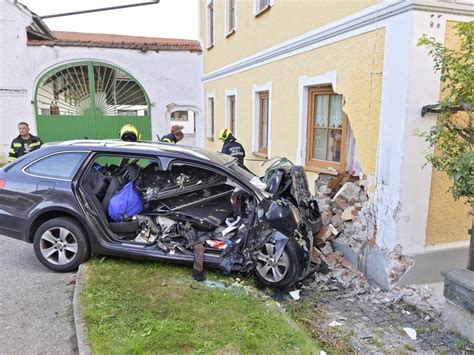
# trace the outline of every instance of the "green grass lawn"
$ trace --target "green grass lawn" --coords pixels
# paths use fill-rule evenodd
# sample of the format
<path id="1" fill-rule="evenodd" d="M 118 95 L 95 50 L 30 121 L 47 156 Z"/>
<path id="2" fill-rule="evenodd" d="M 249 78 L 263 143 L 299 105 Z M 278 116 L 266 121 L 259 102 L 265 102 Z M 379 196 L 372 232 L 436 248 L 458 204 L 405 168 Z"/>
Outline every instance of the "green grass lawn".
<path id="1" fill-rule="evenodd" d="M 250 286 L 225 286 L 234 282 L 234 278 L 225 276 L 219 273 L 207 273 L 207 278 L 220 287 L 215 287 L 210 283 L 199 283 L 191 279 L 191 267 L 172 266 L 161 263 L 137 262 L 103 258 L 92 260 L 86 273 L 82 302 L 92 350 L 95 354 L 213 353 L 218 354 L 299 354 L 319 354 L 319 350 L 310 333 L 302 330 L 288 320 L 287 316 L 279 310 L 273 302 Z"/>

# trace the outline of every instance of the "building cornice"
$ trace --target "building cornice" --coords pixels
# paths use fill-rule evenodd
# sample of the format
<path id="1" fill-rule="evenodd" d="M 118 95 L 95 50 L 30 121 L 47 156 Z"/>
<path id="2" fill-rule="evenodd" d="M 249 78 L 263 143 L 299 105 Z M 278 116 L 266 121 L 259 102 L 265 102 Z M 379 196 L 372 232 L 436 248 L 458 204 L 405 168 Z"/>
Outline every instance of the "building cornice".
<path id="1" fill-rule="evenodd" d="M 311 49 L 320 44 L 350 33 L 367 27 L 367 31 L 386 26 L 382 21 L 401 14 L 411 11 L 421 11 L 437 13 L 462 15 L 467 16 L 474 16 L 474 6 L 454 3 L 436 2 L 421 0 L 408 0 L 410 1 L 386 2 L 371 7 L 357 13 L 284 42 L 273 47 L 242 59 L 206 74 L 202 78 L 203 82 L 214 80 L 278 60 L 292 56 Z"/>

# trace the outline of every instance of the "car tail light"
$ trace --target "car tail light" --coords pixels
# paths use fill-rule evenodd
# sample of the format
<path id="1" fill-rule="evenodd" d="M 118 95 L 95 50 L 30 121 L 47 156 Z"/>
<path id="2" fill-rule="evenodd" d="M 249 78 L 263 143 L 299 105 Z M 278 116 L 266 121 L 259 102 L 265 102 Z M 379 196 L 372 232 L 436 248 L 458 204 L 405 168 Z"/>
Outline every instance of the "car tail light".
<path id="1" fill-rule="evenodd" d="M 6 180 L 0 179 L 0 190 L 5 186 L 6 182 Z"/>

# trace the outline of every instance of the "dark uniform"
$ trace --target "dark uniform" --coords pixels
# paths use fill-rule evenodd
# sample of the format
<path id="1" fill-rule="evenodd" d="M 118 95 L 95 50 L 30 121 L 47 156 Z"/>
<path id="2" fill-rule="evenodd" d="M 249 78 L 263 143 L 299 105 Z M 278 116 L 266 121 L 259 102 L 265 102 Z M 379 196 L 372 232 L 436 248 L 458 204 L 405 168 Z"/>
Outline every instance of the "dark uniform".
<path id="1" fill-rule="evenodd" d="M 20 135 L 13 140 L 9 151 L 8 162 L 14 161 L 18 158 L 28 153 L 41 147 L 42 143 L 41 139 L 38 137 L 30 134 L 30 139 L 24 140 Z"/>
<path id="2" fill-rule="evenodd" d="M 231 136 L 225 140 L 222 149 L 222 153 L 230 155 L 238 159 L 239 163 L 244 164 L 245 151 L 242 145 L 238 142 L 237 142 L 235 137 Z"/>
<path id="3" fill-rule="evenodd" d="M 161 142 L 169 143 L 174 144 L 178 143 L 177 142 L 177 140 L 174 134 L 170 133 L 170 134 L 165 135 L 161 138 Z"/>

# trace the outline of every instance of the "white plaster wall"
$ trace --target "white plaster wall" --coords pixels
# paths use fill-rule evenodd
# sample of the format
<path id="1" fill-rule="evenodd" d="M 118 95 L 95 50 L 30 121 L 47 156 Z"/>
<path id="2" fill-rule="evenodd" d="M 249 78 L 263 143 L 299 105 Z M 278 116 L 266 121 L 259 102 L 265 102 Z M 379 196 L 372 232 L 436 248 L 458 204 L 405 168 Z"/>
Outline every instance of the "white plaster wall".
<path id="1" fill-rule="evenodd" d="M 12 2 L 4 0 L 0 0 L 0 111 L 0 164 L 5 163 L 10 143 L 12 139 L 18 135 L 17 123 L 21 121 L 27 121 L 31 126 L 32 131 L 35 132 L 35 123 L 33 117 L 32 107 L 30 103 L 32 95 L 32 89 L 29 84 L 30 71 L 27 64 L 29 60 L 29 54 L 26 45 L 26 33 L 25 28 L 31 23 L 31 18 L 18 9 Z"/>
<path id="2" fill-rule="evenodd" d="M 6 94 L 0 91 L 0 161 L 5 161 L 9 143 L 17 133 L 16 124 L 19 120 L 31 123 L 32 132 L 36 133 L 35 116 L 32 103 L 35 86 L 41 75 L 53 67 L 69 62 L 80 60 L 97 60 L 116 65 L 127 71 L 141 83 L 149 96 L 152 104 L 151 114 L 152 120 L 152 138 L 158 133 L 161 136 L 169 132 L 169 123 L 166 119 L 166 106 L 178 102 L 185 102 L 201 111 L 203 103 L 201 78 L 203 65 L 201 54 L 188 52 L 143 52 L 136 50 L 75 47 L 26 47 L 26 29 L 31 19 L 5 0 L 0 0 L 1 26 L 0 88 L 12 88 L 21 89 L 21 94 Z M 202 133 L 202 119 L 196 116 L 197 132 Z"/>
<path id="3" fill-rule="evenodd" d="M 381 110 L 379 134 L 379 142 L 377 156 L 377 186 L 376 193 L 377 215 L 377 245 L 382 248 L 393 249 L 397 242 L 398 228 L 398 212 L 400 199 L 401 169 L 402 164 L 405 126 L 405 116 L 408 94 L 407 90 L 410 72 L 410 60 L 413 16 L 413 12 L 407 12 L 398 16 L 388 19 L 386 25 Z"/>

